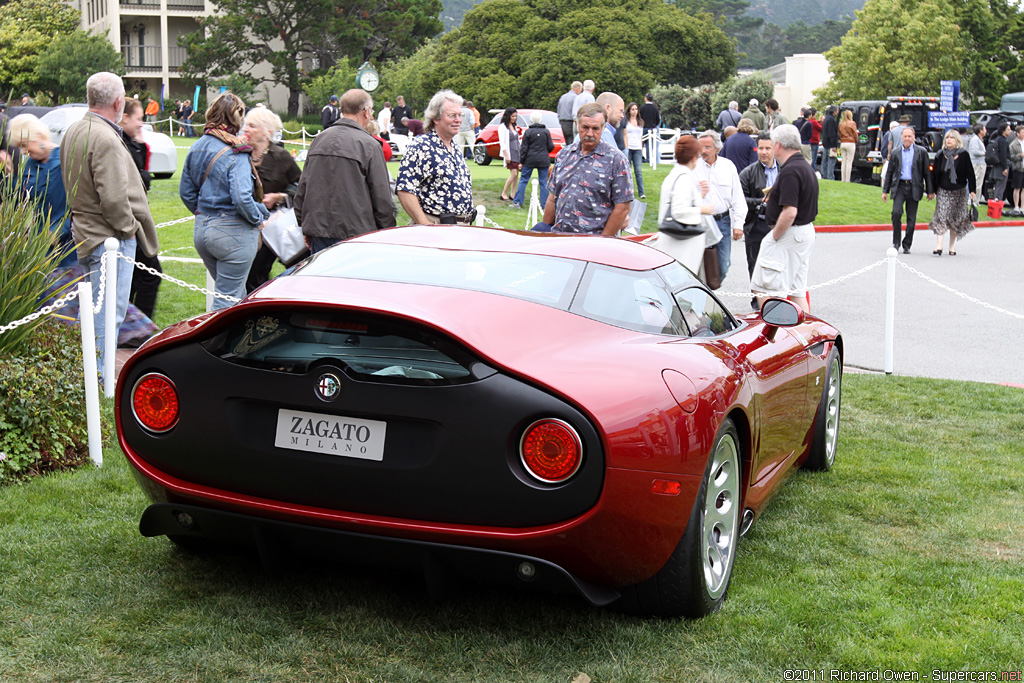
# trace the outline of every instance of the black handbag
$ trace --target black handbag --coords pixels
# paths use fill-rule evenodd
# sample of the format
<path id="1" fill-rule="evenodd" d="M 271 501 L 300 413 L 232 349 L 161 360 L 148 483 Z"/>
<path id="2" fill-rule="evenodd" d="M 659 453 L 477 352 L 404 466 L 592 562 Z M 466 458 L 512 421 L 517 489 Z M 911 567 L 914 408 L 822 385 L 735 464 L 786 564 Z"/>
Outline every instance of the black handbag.
<path id="1" fill-rule="evenodd" d="M 971 223 L 979 221 L 979 214 L 977 205 L 971 200 L 969 207 L 969 219 Z"/>
<path id="2" fill-rule="evenodd" d="M 681 223 L 673 218 L 671 209 L 672 197 L 674 193 L 675 183 L 674 183 L 670 192 L 668 207 L 665 216 L 659 223 L 659 231 L 676 238 L 688 238 L 705 233 L 705 228 L 701 221 L 696 224 L 689 224 Z M 678 176 L 675 182 L 679 180 Z"/>

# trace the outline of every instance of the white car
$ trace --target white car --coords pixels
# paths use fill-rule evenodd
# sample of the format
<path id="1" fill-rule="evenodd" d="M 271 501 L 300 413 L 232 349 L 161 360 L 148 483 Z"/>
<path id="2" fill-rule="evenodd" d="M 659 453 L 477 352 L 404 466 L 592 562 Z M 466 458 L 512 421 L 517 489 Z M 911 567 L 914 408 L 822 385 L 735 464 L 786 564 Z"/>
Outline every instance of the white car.
<path id="1" fill-rule="evenodd" d="M 172 177 L 177 168 L 177 149 L 172 139 L 167 135 L 153 131 L 149 124 L 143 124 L 143 137 L 149 148 L 150 152 L 148 170 L 154 178 L 163 179 Z M 56 108 L 39 118 L 48 127 L 53 143 L 59 144 L 69 126 L 83 117 L 87 110 L 86 105 L 67 105 Z"/>
<path id="2" fill-rule="evenodd" d="M 389 135 L 389 140 L 392 151 L 392 158 L 395 159 L 401 158 L 412 139 L 410 136 L 399 134 L 392 131 Z"/>

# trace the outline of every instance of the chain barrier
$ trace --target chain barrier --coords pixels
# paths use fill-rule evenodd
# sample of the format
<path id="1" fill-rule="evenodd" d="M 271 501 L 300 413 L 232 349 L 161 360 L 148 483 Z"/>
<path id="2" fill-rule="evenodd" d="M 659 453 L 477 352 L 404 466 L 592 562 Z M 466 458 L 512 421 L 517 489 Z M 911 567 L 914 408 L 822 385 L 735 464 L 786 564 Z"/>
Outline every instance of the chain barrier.
<path id="1" fill-rule="evenodd" d="M 1003 309 L 958 291 L 930 277 L 897 259 L 896 264 L 932 284 L 967 301 L 1020 320 L 1024 320 L 1024 315 Z"/>
<path id="2" fill-rule="evenodd" d="M 134 265 L 134 267 L 180 286 L 202 294 L 206 294 L 211 295 L 216 298 L 235 303 L 241 301 L 238 298 L 212 291 L 206 289 L 173 277 L 148 266 L 118 252 L 117 253 L 118 257 Z M 101 291 L 104 284 L 103 274 L 101 272 Z"/>
<path id="3" fill-rule="evenodd" d="M 886 263 L 887 259 L 883 258 L 875 262 L 858 270 L 843 276 L 821 283 L 811 286 L 804 290 L 792 290 L 776 292 L 764 292 L 765 295 L 777 297 L 800 296 L 808 292 L 834 285 L 865 273 L 877 267 Z M 740 293 L 715 291 L 717 297 L 731 297 L 750 298 L 753 293 L 749 291 Z"/>
<path id="4" fill-rule="evenodd" d="M 107 257 L 106 259 L 106 251 L 100 259 L 100 281 L 95 303 L 93 305 L 93 314 L 96 315 L 100 312 L 104 300 L 106 279 Z M 114 252 L 119 254 L 119 252 Z"/>
<path id="5" fill-rule="evenodd" d="M 183 218 L 170 221 L 154 225 L 158 229 L 174 225 L 193 221 L 195 217 L 192 215 Z"/>
<path id="6" fill-rule="evenodd" d="M 21 319 L 0 327 L 0 334 L 15 329 L 20 326 L 27 324 L 43 316 L 51 313 L 62 308 L 78 296 L 78 289 L 76 287 L 70 292 L 53 303 L 34 312 Z"/>
<path id="7" fill-rule="evenodd" d="M 508 229 L 492 220 L 485 214 L 480 216 L 484 221 L 494 227 L 499 229 L 508 230 Z"/>

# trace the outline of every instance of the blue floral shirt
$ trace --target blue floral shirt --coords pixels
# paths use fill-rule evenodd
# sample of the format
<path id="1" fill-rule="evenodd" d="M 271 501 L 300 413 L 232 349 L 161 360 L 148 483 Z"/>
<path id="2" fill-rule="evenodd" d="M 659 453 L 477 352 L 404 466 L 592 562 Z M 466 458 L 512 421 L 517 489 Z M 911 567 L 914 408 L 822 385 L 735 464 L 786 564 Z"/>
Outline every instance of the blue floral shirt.
<path id="1" fill-rule="evenodd" d="M 624 155 L 615 148 L 602 140 L 591 154 L 583 155 L 578 140 L 559 151 L 553 170 L 548 179 L 548 190 L 555 198 L 555 221 L 553 228 L 556 232 L 586 233 L 601 234 L 616 204 L 631 202 L 634 198 L 628 164 Z"/>
<path id="2" fill-rule="evenodd" d="M 469 170 L 463 157 L 455 145 L 450 149 L 444 145 L 434 130 L 425 135 L 416 137 L 407 148 L 401 162 L 395 190 L 408 192 L 418 197 L 421 207 L 425 213 L 437 216 L 443 213 L 453 213 L 459 215 L 469 214 L 473 208 L 472 184 Z"/>

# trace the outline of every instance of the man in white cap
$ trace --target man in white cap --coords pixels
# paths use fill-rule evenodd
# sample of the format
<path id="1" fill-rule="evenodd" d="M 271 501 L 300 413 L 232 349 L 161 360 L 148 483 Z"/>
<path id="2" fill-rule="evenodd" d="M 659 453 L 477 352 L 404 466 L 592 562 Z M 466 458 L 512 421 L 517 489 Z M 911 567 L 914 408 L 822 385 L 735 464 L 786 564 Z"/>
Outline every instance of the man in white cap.
<path id="1" fill-rule="evenodd" d="M 741 118 L 751 119 L 758 131 L 765 130 L 765 115 L 758 109 L 759 101 L 755 98 L 750 99 L 748 108 L 743 114 Z"/>

